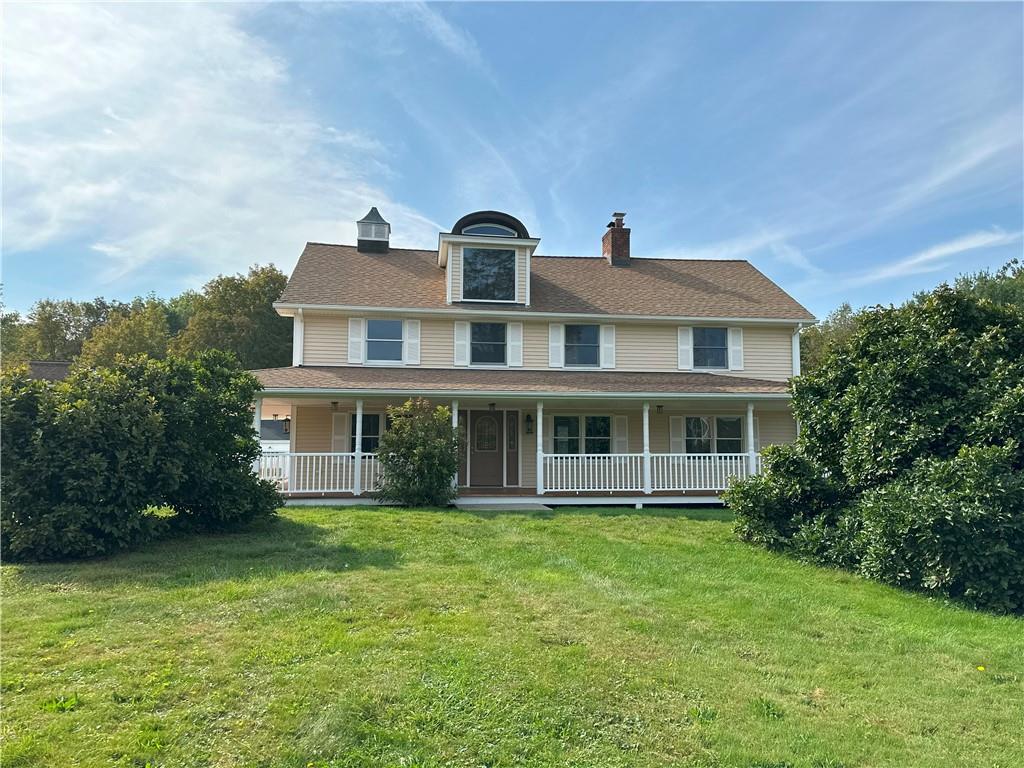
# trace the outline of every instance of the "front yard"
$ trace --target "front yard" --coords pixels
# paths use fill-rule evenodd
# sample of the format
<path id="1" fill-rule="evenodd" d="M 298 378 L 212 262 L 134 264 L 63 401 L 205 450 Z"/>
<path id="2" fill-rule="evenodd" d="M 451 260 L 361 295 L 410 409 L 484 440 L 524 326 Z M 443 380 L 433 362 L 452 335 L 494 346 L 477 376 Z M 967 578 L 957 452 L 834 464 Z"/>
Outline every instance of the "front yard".
<path id="1" fill-rule="evenodd" d="M 736 542 L 721 512 L 603 510 L 494 515 L 428 511 L 293 509 L 251 533 L 167 542 L 136 553 L 84 564 L 3 567 L 3 766 L 17 766 L 664 766 L 1019 766 L 1024 762 L 1024 622 L 945 606 L 840 573 L 800 565 Z"/>

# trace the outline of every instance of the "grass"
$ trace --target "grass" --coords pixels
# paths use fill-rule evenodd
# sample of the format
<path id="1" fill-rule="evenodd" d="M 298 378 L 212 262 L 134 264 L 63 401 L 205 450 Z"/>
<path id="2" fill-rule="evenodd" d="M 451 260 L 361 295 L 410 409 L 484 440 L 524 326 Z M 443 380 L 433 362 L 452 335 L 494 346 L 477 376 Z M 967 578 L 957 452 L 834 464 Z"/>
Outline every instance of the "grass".
<path id="1" fill-rule="evenodd" d="M 736 542 L 722 512 L 592 510 L 490 515 L 448 511 L 291 509 L 251 533 L 165 542 L 138 552 L 93 562 L 3 567 L 3 766 L 18 766 L 640 766 L 715 766 L 833 768 L 861 766 L 1021 766 L 1024 760 L 1024 621 L 950 607 L 839 573 L 794 563 Z"/>

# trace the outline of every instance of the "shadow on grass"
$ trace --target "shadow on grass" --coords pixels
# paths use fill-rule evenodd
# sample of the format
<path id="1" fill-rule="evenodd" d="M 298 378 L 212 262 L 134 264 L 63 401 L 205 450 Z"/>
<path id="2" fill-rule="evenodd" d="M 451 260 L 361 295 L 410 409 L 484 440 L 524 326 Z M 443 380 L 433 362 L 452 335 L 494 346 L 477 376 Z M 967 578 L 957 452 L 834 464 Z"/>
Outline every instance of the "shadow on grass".
<path id="1" fill-rule="evenodd" d="M 608 506 L 555 506 L 550 510 L 543 511 L 527 510 L 450 510 L 486 519 L 493 519 L 511 515 L 541 519 L 551 519 L 567 516 L 628 517 L 666 518 L 673 519 L 682 518 L 697 521 L 732 522 L 734 517 L 730 510 L 719 506 L 665 506 L 638 508 L 610 505 Z"/>
<path id="2" fill-rule="evenodd" d="M 378 547 L 355 547 L 342 543 L 330 543 L 331 529 L 279 516 L 258 522 L 241 532 L 222 534 L 205 534 L 193 533 L 169 537 L 143 546 L 137 550 L 101 558 L 53 563 L 21 565 L 20 576 L 26 582 L 58 586 L 72 582 L 101 586 L 133 581 L 170 589 L 211 582 L 272 577 L 277 574 L 323 571 L 342 573 L 365 568 L 389 569 L 399 567 L 398 550 Z"/>

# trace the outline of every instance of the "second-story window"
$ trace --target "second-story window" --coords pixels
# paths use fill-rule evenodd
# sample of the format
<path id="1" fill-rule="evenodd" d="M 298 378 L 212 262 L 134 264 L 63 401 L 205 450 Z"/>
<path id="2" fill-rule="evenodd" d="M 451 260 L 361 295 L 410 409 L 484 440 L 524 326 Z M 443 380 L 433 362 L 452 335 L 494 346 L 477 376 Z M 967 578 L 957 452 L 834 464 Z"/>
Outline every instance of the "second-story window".
<path id="1" fill-rule="evenodd" d="M 567 325 L 565 327 L 565 353 L 564 362 L 565 366 L 578 367 L 597 367 L 600 363 L 600 329 L 598 325 Z"/>
<path id="2" fill-rule="evenodd" d="M 506 325 L 502 323 L 471 323 L 470 342 L 471 353 L 470 360 L 473 365 L 506 365 Z"/>
<path id="3" fill-rule="evenodd" d="M 516 252 L 511 249 L 463 248 L 462 275 L 462 299 L 484 301 L 514 301 L 516 290 Z"/>
<path id="4" fill-rule="evenodd" d="M 379 320 L 369 319 L 367 323 L 366 348 L 366 360 L 378 362 L 393 362 L 402 360 L 403 326 L 403 320 Z"/>
<path id="5" fill-rule="evenodd" d="M 693 368 L 707 368 L 728 369 L 728 328 L 702 327 L 693 327 Z"/>

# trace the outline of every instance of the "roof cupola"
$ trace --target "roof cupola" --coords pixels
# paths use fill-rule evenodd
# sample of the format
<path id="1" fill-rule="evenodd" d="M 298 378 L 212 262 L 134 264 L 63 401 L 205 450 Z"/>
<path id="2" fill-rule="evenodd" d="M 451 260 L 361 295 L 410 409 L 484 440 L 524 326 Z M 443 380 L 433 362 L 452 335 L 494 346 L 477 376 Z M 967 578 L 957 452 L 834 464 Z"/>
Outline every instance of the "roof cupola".
<path id="1" fill-rule="evenodd" d="M 358 252 L 377 253 L 387 253 L 389 249 L 390 225 L 381 215 L 376 207 L 372 207 L 369 211 L 361 220 L 357 221 L 357 248 Z"/>

